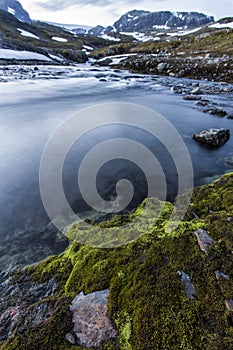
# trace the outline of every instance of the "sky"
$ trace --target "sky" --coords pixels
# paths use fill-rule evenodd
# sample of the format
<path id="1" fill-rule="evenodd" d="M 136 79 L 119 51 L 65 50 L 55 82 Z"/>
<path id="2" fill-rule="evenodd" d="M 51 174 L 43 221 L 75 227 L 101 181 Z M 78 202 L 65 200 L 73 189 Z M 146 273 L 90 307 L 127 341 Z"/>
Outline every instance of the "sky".
<path id="1" fill-rule="evenodd" d="M 19 0 L 23 6 L 29 13 L 32 19 L 35 19 L 60 23 L 67 24 L 76 24 L 92 26 L 100 24 L 104 26 L 111 25 L 124 13 L 133 9 L 142 10 L 158 11 L 162 10 L 179 11 L 196 11 L 205 13 L 209 15 L 214 15 L 216 19 L 229 16 L 233 16 L 233 0 L 116 0 L 118 1 L 112 0 Z"/>

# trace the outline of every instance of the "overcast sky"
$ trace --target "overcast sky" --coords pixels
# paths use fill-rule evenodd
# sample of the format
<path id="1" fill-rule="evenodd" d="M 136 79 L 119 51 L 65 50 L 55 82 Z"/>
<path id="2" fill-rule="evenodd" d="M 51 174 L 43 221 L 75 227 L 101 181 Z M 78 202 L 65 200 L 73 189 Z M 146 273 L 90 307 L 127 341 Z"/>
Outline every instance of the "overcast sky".
<path id="1" fill-rule="evenodd" d="M 25 9 L 29 12 L 31 18 L 36 19 L 62 23 L 89 25 L 93 26 L 99 24 L 101 24 L 105 26 L 110 25 L 123 14 L 128 11 L 133 9 L 157 11 L 163 10 L 180 11 L 199 11 L 210 15 L 214 15 L 217 19 L 228 16 L 233 16 L 233 0 L 116 0 L 118 1 L 112 0 L 20 0 Z"/>

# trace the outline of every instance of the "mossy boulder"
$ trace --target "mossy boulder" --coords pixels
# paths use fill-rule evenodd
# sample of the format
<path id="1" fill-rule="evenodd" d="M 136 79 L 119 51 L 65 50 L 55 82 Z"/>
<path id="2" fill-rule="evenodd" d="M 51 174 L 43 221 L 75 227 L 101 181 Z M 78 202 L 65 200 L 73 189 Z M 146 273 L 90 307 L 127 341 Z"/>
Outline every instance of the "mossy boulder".
<path id="1" fill-rule="evenodd" d="M 71 300 L 82 291 L 86 294 L 109 289 L 108 315 L 117 328 L 118 334 L 116 338 L 100 346 L 101 350 L 159 350 L 182 349 L 189 350 L 233 349 L 233 311 L 226 308 L 226 300 L 233 300 L 233 261 L 232 257 L 233 245 L 233 174 L 227 174 L 212 184 L 195 189 L 190 206 L 183 221 L 172 233 L 166 233 L 165 227 L 174 206 L 166 203 L 159 217 L 151 205 L 145 210 L 140 220 L 136 219 L 144 204 L 133 214 L 126 216 L 118 216 L 106 223 L 89 225 L 84 228 L 78 224 L 71 225 L 68 235 L 73 239 L 82 236 L 84 231 L 90 236 L 94 235 L 93 242 L 99 241 L 103 228 L 109 228 L 111 242 L 114 237 L 114 232 L 122 237 L 126 236 L 131 238 L 124 245 L 107 248 L 86 246 L 74 240 L 62 255 L 51 257 L 41 263 L 14 274 L 11 278 L 12 286 L 16 285 L 22 276 L 30 278 L 33 283 L 41 284 L 54 278 L 58 286 L 54 295 L 47 298 L 54 301 L 54 307 L 50 316 L 38 325 L 31 324 L 23 334 L 19 333 L 2 343 L 0 349 L 15 349 L 19 350 L 30 349 L 42 350 L 46 347 L 51 350 L 80 349 L 84 348 L 70 345 L 65 338 L 66 334 L 71 331 L 73 327 L 70 309 Z M 206 231 L 213 240 L 213 245 L 208 250 L 208 255 L 201 251 L 194 233 L 200 228 Z M 195 297 L 188 298 L 179 271 L 190 276 L 195 290 Z M 216 271 L 220 271 L 229 278 L 216 278 Z M 130 236 L 127 230 L 129 222 L 131 229 Z"/>

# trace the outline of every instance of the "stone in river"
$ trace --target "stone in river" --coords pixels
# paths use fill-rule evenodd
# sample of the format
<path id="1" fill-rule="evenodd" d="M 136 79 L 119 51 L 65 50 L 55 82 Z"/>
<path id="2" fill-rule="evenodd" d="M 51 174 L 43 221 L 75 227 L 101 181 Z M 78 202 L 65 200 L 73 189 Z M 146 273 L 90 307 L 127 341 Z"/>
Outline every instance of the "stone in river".
<path id="1" fill-rule="evenodd" d="M 215 107 L 217 108 L 208 108 L 203 110 L 204 113 L 209 113 L 211 115 L 216 115 L 222 117 L 226 116 L 227 114 L 225 110 L 221 108 Z"/>
<path id="2" fill-rule="evenodd" d="M 193 139 L 202 143 L 204 143 L 214 147 L 218 147 L 224 145 L 230 138 L 230 130 L 221 128 L 222 129 L 209 129 L 201 131 L 193 135 Z"/>

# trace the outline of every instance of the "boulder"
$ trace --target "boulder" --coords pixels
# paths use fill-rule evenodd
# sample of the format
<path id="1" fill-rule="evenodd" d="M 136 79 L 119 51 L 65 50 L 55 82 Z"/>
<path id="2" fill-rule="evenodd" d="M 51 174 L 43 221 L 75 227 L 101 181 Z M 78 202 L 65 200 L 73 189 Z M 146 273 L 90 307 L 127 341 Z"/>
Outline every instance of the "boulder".
<path id="1" fill-rule="evenodd" d="M 97 348 L 101 347 L 104 343 L 112 339 L 116 338 L 117 332 L 111 321 L 108 316 L 108 304 L 109 290 L 102 291 L 96 292 L 86 295 L 83 293 L 78 294 L 72 303 L 70 309 L 73 314 L 73 319 L 74 327 L 72 331 L 66 335 L 66 340 L 72 344 L 76 343 L 75 344 L 83 347 L 90 348 Z"/>
<path id="2" fill-rule="evenodd" d="M 105 58 L 107 59 L 102 59 L 98 61 L 97 62 L 98 65 L 101 66 L 107 66 L 111 64 L 112 62 L 113 64 L 113 60 L 109 58 Z"/>
<path id="3" fill-rule="evenodd" d="M 223 117 L 227 115 L 227 113 L 224 109 L 217 107 L 215 108 L 208 108 L 203 110 L 204 113 L 209 113 L 211 115 L 216 115 L 220 117 Z"/>
<path id="4" fill-rule="evenodd" d="M 202 143 L 204 143 L 214 147 L 218 147 L 223 145 L 230 140 L 230 130 L 221 128 L 222 129 L 207 129 L 199 132 L 193 135 L 193 139 Z"/>

